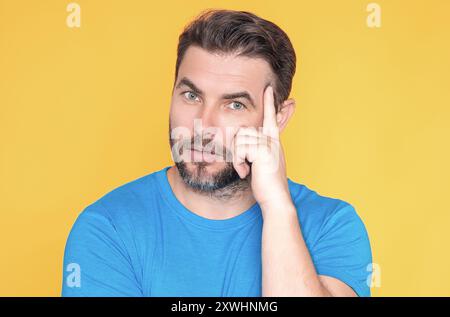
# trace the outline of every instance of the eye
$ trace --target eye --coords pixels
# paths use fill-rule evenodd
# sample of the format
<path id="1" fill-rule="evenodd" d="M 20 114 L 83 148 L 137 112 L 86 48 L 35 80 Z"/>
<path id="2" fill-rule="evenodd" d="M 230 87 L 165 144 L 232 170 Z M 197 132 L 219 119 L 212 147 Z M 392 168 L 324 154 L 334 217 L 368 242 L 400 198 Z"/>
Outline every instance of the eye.
<path id="1" fill-rule="evenodd" d="M 242 110 L 246 108 L 247 107 L 243 104 L 239 102 L 233 101 L 230 105 L 230 106 L 232 109 L 233 110 Z"/>
<path id="2" fill-rule="evenodd" d="M 184 99 L 185 98 L 189 101 L 200 101 L 198 95 L 195 93 L 191 91 L 187 91 L 182 93 L 184 95 Z"/>

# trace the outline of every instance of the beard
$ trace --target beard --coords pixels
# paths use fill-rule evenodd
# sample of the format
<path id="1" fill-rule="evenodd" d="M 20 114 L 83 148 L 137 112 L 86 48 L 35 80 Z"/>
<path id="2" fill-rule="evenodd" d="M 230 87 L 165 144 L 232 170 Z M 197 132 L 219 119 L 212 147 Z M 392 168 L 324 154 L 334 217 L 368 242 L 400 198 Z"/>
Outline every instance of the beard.
<path id="1" fill-rule="evenodd" d="M 187 185 L 194 190 L 199 192 L 210 193 L 237 185 L 241 180 L 231 163 L 226 162 L 224 167 L 214 172 L 208 171 L 208 167 L 212 163 L 204 162 L 193 162 L 187 163 L 183 161 L 175 163 L 181 177 L 185 183 Z M 191 170 L 186 164 L 192 164 Z"/>
<path id="2" fill-rule="evenodd" d="M 190 150 L 185 146 L 190 144 L 190 148 L 194 147 L 195 138 L 179 140 L 183 145 L 180 153 L 173 154 L 174 145 L 174 141 L 170 135 L 172 130 L 169 122 L 169 139 L 172 153 L 175 158 L 175 164 L 184 183 L 196 192 L 204 194 L 209 194 L 210 196 L 223 199 L 233 197 L 237 193 L 242 192 L 249 188 L 248 176 L 242 180 L 230 160 L 231 156 L 231 152 L 224 147 L 215 147 L 217 153 L 222 153 L 226 159 L 221 162 L 192 161 L 186 162 L 181 158 L 185 149 Z M 211 139 L 201 139 L 202 147 L 211 142 Z M 217 169 L 217 165 L 224 166 Z"/>

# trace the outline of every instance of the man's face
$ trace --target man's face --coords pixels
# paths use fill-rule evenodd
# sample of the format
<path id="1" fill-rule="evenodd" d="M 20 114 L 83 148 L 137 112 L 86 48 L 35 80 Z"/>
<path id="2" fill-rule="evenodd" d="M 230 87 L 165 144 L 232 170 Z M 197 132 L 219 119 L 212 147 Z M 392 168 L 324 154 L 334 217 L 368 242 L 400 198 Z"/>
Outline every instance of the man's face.
<path id="1" fill-rule="evenodd" d="M 170 128 L 171 136 L 170 141 L 173 157 L 183 179 L 186 183 L 197 190 L 209 192 L 248 181 L 241 180 L 232 165 L 232 139 L 240 127 L 261 127 L 263 120 L 263 93 L 272 75 L 269 64 L 264 60 L 259 58 L 239 57 L 233 55 L 219 55 L 191 45 L 187 50 L 180 65 L 172 96 L 170 112 Z M 177 144 L 179 148 L 175 149 Z"/>

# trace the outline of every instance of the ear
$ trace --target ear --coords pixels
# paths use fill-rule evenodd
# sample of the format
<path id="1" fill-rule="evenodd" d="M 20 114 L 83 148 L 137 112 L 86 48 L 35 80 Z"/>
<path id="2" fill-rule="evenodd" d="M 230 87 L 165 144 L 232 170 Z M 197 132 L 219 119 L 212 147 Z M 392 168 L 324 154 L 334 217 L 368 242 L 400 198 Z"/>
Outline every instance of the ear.
<path id="1" fill-rule="evenodd" d="M 285 129 L 289 120 L 293 114 L 295 109 L 296 103 L 294 99 L 287 99 L 282 103 L 278 112 L 276 115 L 278 125 L 280 133 Z"/>

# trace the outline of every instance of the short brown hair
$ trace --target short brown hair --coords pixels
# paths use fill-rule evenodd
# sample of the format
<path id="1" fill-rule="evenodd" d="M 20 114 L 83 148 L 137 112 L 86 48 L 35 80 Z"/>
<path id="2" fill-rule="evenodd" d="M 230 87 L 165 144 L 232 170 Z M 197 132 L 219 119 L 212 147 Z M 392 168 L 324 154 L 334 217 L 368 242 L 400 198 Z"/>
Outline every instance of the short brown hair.
<path id="1" fill-rule="evenodd" d="M 250 12 L 229 10 L 208 10 L 203 12 L 195 19 L 186 26 L 179 38 L 175 76 L 175 81 L 178 75 L 178 70 L 184 55 L 189 46 L 194 45 L 211 52 L 234 53 L 242 56 L 263 58 L 270 65 L 275 76 L 275 84 L 274 91 L 276 108 L 278 109 L 280 104 L 289 97 L 293 78 L 296 68 L 296 55 L 293 47 L 285 32 L 272 22 L 263 19 Z"/>

